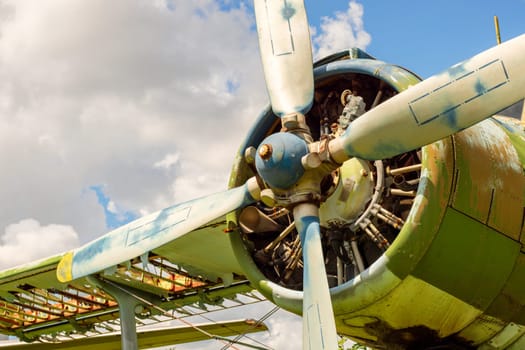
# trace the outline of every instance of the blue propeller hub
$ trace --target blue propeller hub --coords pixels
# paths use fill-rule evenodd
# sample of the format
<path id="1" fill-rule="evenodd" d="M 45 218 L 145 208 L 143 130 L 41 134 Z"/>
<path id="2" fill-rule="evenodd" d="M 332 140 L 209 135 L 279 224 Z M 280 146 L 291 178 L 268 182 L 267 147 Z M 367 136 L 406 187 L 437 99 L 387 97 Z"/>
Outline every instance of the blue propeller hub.
<path id="1" fill-rule="evenodd" d="M 305 172 L 301 160 L 304 156 L 308 154 L 308 147 L 306 142 L 296 135 L 289 133 L 277 133 L 269 136 L 264 140 L 258 148 L 255 163 L 257 171 L 264 181 L 273 188 L 284 189 L 288 189 L 298 182 Z"/>

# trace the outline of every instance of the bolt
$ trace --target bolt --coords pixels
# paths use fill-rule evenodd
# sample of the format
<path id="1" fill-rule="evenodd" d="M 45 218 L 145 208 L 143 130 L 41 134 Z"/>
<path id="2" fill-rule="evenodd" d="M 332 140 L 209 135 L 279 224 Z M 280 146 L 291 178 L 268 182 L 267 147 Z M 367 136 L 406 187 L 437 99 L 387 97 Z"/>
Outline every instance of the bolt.
<path id="1" fill-rule="evenodd" d="M 259 150 L 259 155 L 263 160 L 267 160 L 271 158 L 273 150 L 271 145 L 269 144 L 262 144 Z"/>
<path id="2" fill-rule="evenodd" d="M 301 159 L 302 164 L 305 169 L 313 169 L 318 168 L 321 164 L 322 162 L 320 157 L 318 153 L 310 153 L 306 155 Z"/>
<path id="3" fill-rule="evenodd" d="M 260 196 L 262 202 L 266 205 L 270 207 L 274 207 L 276 204 L 277 203 L 275 194 L 274 193 L 271 189 L 265 189 L 261 191 Z"/>
<path id="4" fill-rule="evenodd" d="M 249 164 L 255 164 L 255 162 L 256 148 L 252 146 L 246 149 L 244 154 L 245 158 L 245 161 Z"/>
<path id="5" fill-rule="evenodd" d="M 361 169 L 361 174 L 363 177 L 367 177 L 368 176 L 368 172 L 364 169 Z"/>

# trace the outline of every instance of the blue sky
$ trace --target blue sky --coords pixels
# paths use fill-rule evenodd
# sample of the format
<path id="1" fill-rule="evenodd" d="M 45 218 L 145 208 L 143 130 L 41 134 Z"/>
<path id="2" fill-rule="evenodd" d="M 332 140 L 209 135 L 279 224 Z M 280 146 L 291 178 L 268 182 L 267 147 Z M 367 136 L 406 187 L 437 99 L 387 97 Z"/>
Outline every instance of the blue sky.
<path id="1" fill-rule="evenodd" d="M 499 17 L 502 40 L 506 40 L 525 32 L 523 17 L 525 10 L 525 0 L 490 1 L 486 0 L 476 1 L 457 0 L 431 1 L 402 1 L 356 1 L 364 6 L 364 29 L 371 35 L 372 39 L 367 51 L 378 59 L 401 65 L 424 77 L 428 77 L 495 44 L 496 40 L 493 19 L 494 14 Z M 318 26 L 321 16 L 332 16 L 335 11 L 344 11 L 348 5 L 347 0 L 333 0 L 327 1 L 305 0 L 311 24 Z"/>
<path id="2" fill-rule="evenodd" d="M 119 227 L 140 217 L 135 213 L 128 211 L 124 211 L 117 207 L 115 203 L 105 194 L 103 185 L 95 185 L 88 188 L 95 193 L 97 198 L 98 204 L 103 208 L 105 219 L 106 227 L 111 230 Z"/>

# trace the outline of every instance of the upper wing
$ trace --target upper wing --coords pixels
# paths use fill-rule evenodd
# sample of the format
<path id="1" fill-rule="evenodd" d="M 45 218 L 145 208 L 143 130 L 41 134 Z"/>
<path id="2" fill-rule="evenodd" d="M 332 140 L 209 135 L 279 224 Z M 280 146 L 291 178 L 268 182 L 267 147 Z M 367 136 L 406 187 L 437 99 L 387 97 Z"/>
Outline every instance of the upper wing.
<path id="1" fill-rule="evenodd" d="M 141 298 L 146 304 L 140 315 L 142 324 L 149 324 L 174 317 L 178 318 L 203 313 L 209 310 L 262 301 L 263 299 L 251 293 L 253 289 L 242 275 L 234 257 L 226 230 L 226 220 L 221 217 L 175 239 L 113 266 L 96 275 L 108 283 L 116 283 L 130 293 Z M 51 334 L 62 336 L 71 333 L 85 333 L 89 335 L 118 330 L 119 309 L 116 301 L 110 294 L 93 284 L 91 279 L 82 277 L 63 283 L 57 279 L 57 266 L 65 254 L 60 254 L 47 259 L 0 272 L 0 333 L 17 336 L 24 340 L 46 339 Z M 237 298 L 238 293 L 247 297 Z"/>

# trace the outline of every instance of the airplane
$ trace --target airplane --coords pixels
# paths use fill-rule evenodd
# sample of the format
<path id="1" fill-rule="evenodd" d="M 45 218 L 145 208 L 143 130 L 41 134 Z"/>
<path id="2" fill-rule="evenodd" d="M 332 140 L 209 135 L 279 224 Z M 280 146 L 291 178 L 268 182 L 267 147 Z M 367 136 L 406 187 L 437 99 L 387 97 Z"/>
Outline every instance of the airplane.
<path id="1" fill-rule="evenodd" d="M 175 205 L 132 222 L 74 250 L 0 273 L 0 332 L 31 342 L 56 333 L 87 332 L 116 319 L 120 320 L 122 349 L 138 349 L 136 319 L 148 319 L 174 311 L 183 315 L 191 305 L 218 305 L 248 295 L 255 289 L 276 305 L 303 316 L 303 349 L 337 349 L 337 333 L 376 349 L 522 349 L 525 345 L 525 266 L 524 205 L 524 132 L 520 121 L 492 116 L 524 99 L 524 36 L 509 40 L 423 81 L 407 69 L 378 60 L 357 49 L 337 53 L 313 63 L 306 11 L 301 0 L 283 2 L 255 0 L 256 19 L 270 107 L 263 111 L 238 152 L 227 191 Z"/>

